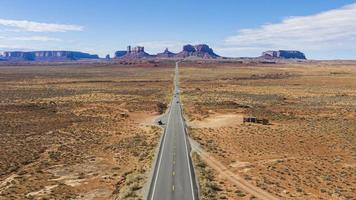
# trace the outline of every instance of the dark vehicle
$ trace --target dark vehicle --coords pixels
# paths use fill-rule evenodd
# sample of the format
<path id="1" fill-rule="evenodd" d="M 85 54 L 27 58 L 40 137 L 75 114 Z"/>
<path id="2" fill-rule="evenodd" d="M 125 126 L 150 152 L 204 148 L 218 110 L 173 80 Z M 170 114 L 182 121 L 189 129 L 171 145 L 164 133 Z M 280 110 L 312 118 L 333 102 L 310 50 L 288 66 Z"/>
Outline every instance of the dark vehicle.
<path id="1" fill-rule="evenodd" d="M 158 122 L 159 125 L 163 125 L 163 123 L 160 119 Z"/>

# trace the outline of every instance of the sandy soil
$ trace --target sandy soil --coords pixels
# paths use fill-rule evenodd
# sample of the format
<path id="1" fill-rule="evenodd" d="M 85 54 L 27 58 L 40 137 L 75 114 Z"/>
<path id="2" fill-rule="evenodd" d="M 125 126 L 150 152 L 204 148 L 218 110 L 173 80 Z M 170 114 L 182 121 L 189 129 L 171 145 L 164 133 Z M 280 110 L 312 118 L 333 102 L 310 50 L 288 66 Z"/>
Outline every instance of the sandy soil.
<path id="1" fill-rule="evenodd" d="M 250 183 L 238 174 L 233 172 L 226 166 L 222 163 L 216 159 L 203 149 L 200 146 L 196 141 L 190 139 L 191 144 L 194 157 L 194 152 L 199 156 L 193 161 L 196 163 L 203 162 L 207 164 L 211 168 L 214 170 L 212 174 L 220 179 L 226 180 L 233 184 L 233 187 L 241 189 L 251 195 L 250 198 L 255 198 L 269 200 L 278 200 L 278 198 L 263 190 L 257 187 Z M 231 190 L 231 185 L 227 185 L 220 181 L 215 187 L 219 190 Z M 229 167 L 233 168 L 238 167 L 245 167 L 249 164 L 245 162 L 236 162 Z M 237 195 L 241 197 L 247 196 L 240 190 L 236 190 Z M 206 190 L 206 185 L 201 184 L 200 187 L 202 191 Z M 214 199 L 212 198 L 206 198 L 206 195 L 204 193 L 200 196 L 204 197 L 201 199 Z M 198 175 L 205 177 L 206 173 Z M 199 171 L 199 165 L 196 166 L 198 173 Z M 226 196 L 221 195 L 220 198 L 226 198 Z M 213 177 L 210 181 L 213 182 L 215 181 Z M 216 199 L 217 195 L 213 198 Z M 199 183 L 204 182 L 203 180 Z M 215 188 L 210 188 L 213 190 Z"/>
<path id="2" fill-rule="evenodd" d="M 206 199 L 256 199 L 256 188 L 279 199 L 353 199 L 356 195 L 356 78 L 356 64 L 352 62 L 295 62 L 264 65 L 256 63 L 205 63 L 194 62 L 181 64 L 181 87 L 184 107 L 190 127 L 189 132 L 214 162 L 194 156 L 202 190 Z M 168 104 L 171 94 L 173 69 L 174 63 L 135 63 L 63 63 L 59 65 L 33 64 L 25 66 L 0 66 L 0 169 L 0 199 L 139 199 L 152 161 L 161 130 L 150 123 L 162 110 L 162 104 Z M 270 120 L 270 125 L 240 123 L 242 116 L 254 116 Z M 240 182 L 253 186 L 253 191 L 246 189 Z M 234 178 L 238 177 L 239 183 Z"/>
<path id="3" fill-rule="evenodd" d="M 233 114 L 210 114 L 209 117 L 207 117 L 201 120 L 198 120 L 190 121 L 188 125 L 193 128 L 213 128 L 226 127 L 231 126 L 235 124 L 242 124 L 243 122 L 243 115 Z"/>
<path id="4" fill-rule="evenodd" d="M 279 199 L 353 199 L 356 195 L 355 181 L 356 177 L 356 114 L 356 62 L 329 62 L 288 63 L 265 65 L 252 63 L 247 64 L 215 63 L 206 65 L 182 64 L 181 73 L 181 85 L 185 112 L 192 125 L 190 132 L 192 138 L 199 142 L 204 150 L 227 169 L 257 187 Z M 243 189 L 210 166 L 213 176 L 208 179 L 217 186 L 211 188 L 210 192 L 215 192 L 216 199 L 222 198 L 233 199 L 254 199 L 253 195 Z M 271 125 L 249 124 L 242 124 L 236 120 L 222 120 L 221 115 L 253 116 L 268 119 Z M 210 126 L 215 122 L 220 122 L 218 126 Z"/>
<path id="5" fill-rule="evenodd" d="M 98 65 L 94 64 L 69 65 L 52 66 L 0 66 L 0 73 L 0 131 L 0 199 L 140 199 L 141 191 L 151 167 L 154 152 L 161 133 L 160 129 L 152 125 L 152 121 L 159 113 L 158 103 L 168 104 L 170 95 L 172 67 L 163 66 L 153 67 L 138 67 L 115 64 Z"/>

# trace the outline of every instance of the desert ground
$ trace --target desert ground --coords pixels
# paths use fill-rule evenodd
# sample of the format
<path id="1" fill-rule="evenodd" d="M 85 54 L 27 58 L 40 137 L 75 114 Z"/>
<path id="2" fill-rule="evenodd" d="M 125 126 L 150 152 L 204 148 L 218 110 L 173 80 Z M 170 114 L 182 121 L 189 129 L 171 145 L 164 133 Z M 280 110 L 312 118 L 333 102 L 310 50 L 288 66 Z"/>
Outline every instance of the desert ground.
<path id="1" fill-rule="evenodd" d="M 257 199 L 255 195 L 241 186 L 247 183 L 280 199 L 355 199 L 356 192 L 356 63 L 343 61 L 313 62 L 288 62 L 265 64 L 254 62 L 245 63 L 185 61 L 180 64 L 180 72 L 183 107 L 189 127 L 189 134 L 207 154 L 192 153 L 199 183 L 201 199 Z M 0 66 L 0 199 L 140 199 L 162 130 L 153 125 L 153 120 L 165 110 L 171 98 L 174 62 L 71 63 L 52 64 L 48 63 L 7 66 Z M 269 120 L 268 125 L 241 122 L 246 115 Z M 231 177 L 240 180 L 238 185 Z"/>
<path id="2" fill-rule="evenodd" d="M 247 192 L 230 180 L 231 176 L 246 182 L 261 190 L 273 195 L 276 199 L 356 199 L 356 62 L 338 61 L 327 62 L 297 62 L 268 64 L 250 63 L 201 63 L 185 62 L 181 63 L 181 81 L 182 99 L 191 136 L 206 152 L 220 164 L 224 166 L 223 170 L 215 169 L 211 162 L 196 154 L 192 157 L 196 165 L 196 172 L 199 177 L 201 199 L 258 199 L 254 195 Z M 269 120 L 269 125 L 251 123 L 243 123 L 242 120 L 246 115 Z M 230 173 L 229 178 L 225 177 L 226 171 Z"/>
<path id="3" fill-rule="evenodd" d="M 31 65 L 0 66 L 0 153 L 0 199 L 138 199 L 141 195 L 141 189 L 144 185 L 151 167 L 153 156 L 161 133 L 161 129 L 153 125 L 154 118 L 164 111 L 171 96 L 172 80 L 174 68 L 172 63 L 117 63 L 109 64 L 105 63 L 57 64 L 36 63 Z"/>

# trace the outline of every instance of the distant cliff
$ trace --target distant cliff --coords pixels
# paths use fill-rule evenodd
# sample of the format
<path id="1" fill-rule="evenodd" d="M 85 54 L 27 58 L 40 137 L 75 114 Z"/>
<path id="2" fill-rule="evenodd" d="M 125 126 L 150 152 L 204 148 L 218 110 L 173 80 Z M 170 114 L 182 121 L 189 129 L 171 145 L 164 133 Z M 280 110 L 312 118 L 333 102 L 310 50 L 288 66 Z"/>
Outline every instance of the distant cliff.
<path id="1" fill-rule="evenodd" d="M 4 52 L 3 55 L 5 59 L 10 60 L 24 60 L 31 61 L 35 60 L 35 56 L 34 52 L 28 52 L 16 51 L 13 51 L 9 52 Z"/>
<path id="2" fill-rule="evenodd" d="M 133 47 L 133 48 L 130 46 L 128 46 L 126 51 L 116 51 L 115 54 L 115 58 L 118 59 L 136 59 L 149 58 L 153 56 L 149 54 L 144 51 L 144 47 L 140 46 Z"/>
<path id="3" fill-rule="evenodd" d="M 278 58 L 287 59 L 306 59 L 306 58 L 305 54 L 299 51 L 293 50 L 281 50 L 277 51 L 267 51 L 262 53 L 262 57 L 268 59 Z"/>
<path id="4" fill-rule="evenodd" d="M 177 55 L 176 54 L 169 51 L 167 47 L 163 53 L 158 53 L 157 56 L 159 58 L 173 58 Z"/>
<path id="5" fill-rule="evenodd" d="M 175 56 L 181 58 L 185 58 L 191 56 L 193 56 L 208 59 L 221 57 L 214 53 L 214 52 L 208 45 L 204 44 L 195 45 L 195 46 L 189 44 L 184 46 L 183 45 L 183 50 Z"/>
<path id="6" fill-rule="evenodd" d="M 115 52 L 115 58 L 118 59 L 131 59 L 152 58 L 175 58 L 179 59 L 189 57 L 197 57 L 205 59 L 212 59 L 221 57 L 214 53 L 214 52 L 208 45 L 204 44 L 195 45 L 195 46 L 189 44 L 184 46 L 183 45 L 183 50 L 180 52 L 176 54 L 172 52 L 170 52 L 166 47 L 165 51 L 156 55 L 151 55 L 147 53 L 144 51 L 144 47 L 139 46 L 132 48 L 128 46 L 126 51 L 121 50 Z"/>
<path id="7" fill-rule="evenodd" d="M 99 59 L 98 55 L 95 55 L 81 52 L 71 51 L 33 51 L 29 52 L 17 51 L 7 51 L 9 52 L 4 52 L 4 59 L 11 61 L 13 60 L 18 61 L 62 61 L 71 60 L 90 59 Z"/>
<path id="8" fill-rule="evenodd" d="M 120 58 L 124 56 L 127 52 L 127 51 L 120 50 L 115 52 L 115 57 L 113 58 Z"/>

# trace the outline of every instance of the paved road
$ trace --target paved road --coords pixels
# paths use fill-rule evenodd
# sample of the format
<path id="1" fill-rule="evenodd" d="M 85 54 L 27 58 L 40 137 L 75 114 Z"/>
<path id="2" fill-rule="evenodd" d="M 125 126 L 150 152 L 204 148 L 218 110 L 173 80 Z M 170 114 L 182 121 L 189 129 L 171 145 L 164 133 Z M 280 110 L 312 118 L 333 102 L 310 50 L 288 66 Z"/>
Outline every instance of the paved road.
<path id="1" fill-rule="evenodd" d="M 174 87 L 174 92 L 169 113 L 166 127 L 160 148 L 157 161 L 154 170 L 152 181 L 149 192 L 148 197 L 149 200 L 197 200 L 195 177 L 193 168 L 191 163 L 190 152 L 190 145 L 186 135 L 185 124 L 183 120 L 179 94 L 179 82 L 178 63 L 177 61 L 175 70 Z"/>

